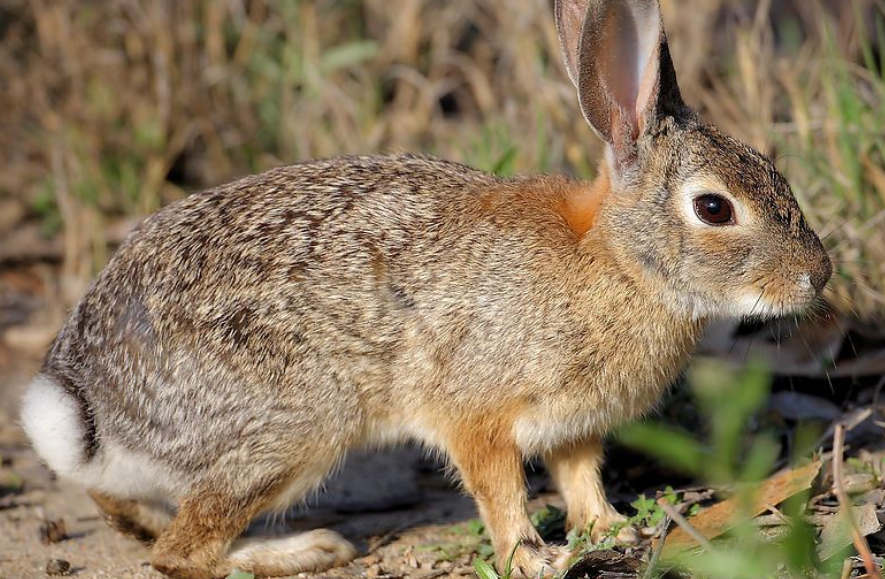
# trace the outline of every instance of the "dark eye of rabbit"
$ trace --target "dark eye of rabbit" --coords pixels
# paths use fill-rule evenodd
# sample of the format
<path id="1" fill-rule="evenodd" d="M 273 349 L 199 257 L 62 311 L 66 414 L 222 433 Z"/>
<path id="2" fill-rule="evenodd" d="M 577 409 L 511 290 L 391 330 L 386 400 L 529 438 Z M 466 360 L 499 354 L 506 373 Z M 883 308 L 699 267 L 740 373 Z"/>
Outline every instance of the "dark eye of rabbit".
<path id="1" fill-rule="evenodd" d="M 732 204 L 726 199 L 718 195 L 712 194 L 705 194 L 694 199 L 694 208 L 697 216 L 706 224 L 716 226 L 734 224 L 734 213 Z"/>

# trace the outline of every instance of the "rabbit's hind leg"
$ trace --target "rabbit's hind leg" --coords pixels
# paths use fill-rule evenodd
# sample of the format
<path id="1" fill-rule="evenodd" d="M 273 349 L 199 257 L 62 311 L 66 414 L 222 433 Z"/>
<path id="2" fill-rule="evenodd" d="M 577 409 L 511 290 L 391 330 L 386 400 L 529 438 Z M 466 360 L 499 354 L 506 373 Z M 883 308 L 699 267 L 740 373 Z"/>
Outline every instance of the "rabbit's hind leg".
<path id="1" fill-rule="evenodd" d="M 300 470 L 298 475 L 253 480 L 245 491 L 237 490 L 237 481 L 219 481 L 195 488 L 180 502 L 176 516 L 153 546 L 151 562 L 156 569 L 176 579 L 212 579 L 226 576 L 236 569 L 262 576 L 286 576 L 304 572 L 317 572 L 349 562 L 356 554 L 354 547 L 344 539 L 331 531 L 319 530 L 289 537 L 266 539 L 250 538 L 238 539 L 253 518 L 265 510 L 277 508 L 283 499 L 293 499 L 300 488 L 305 492 L 321 481 L 317 476 L 322 468 Z"/>
<path id="2" fill-rule="evenodd" d="M 317 572 L 345 564 L 354 558 L 357 553 L 353 545 L 335 532 L 323 528 L 304 533 L 272 539 L 250 538 L 240 539 L 233 544 L 228 555 L 227 562 L 231 570 L 236 569 L 246 570 L 258 576 L 286 576 L 304 572 Z"/>
<path id="3" fill-rule="evenodd" d="M 146 545 L 151 545 L 169 524 L 172 519 L 171 513 L 163 509 L 141 501 L 118 499 L 97 491 L 90 491 L 90 496 L 98 506 L 107 521 L 115 530 L 132 537 Z"/>

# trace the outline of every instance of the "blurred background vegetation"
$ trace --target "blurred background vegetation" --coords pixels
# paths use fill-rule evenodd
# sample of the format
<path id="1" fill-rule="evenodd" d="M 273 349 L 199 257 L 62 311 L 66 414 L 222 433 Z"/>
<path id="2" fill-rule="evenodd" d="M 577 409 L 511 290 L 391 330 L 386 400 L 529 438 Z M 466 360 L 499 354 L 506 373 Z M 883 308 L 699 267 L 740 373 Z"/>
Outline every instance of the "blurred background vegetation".
<path id="1" fill-rule="evenodd" d="M 500 173 L 558 171 L 591 178 L 601 144 L 581 119 L 573 89 L 562 68 L 549 0 L 0 0 L 0 263 L 46 261 L 62 265 L 51 286 L 64 305 L 75 301 L 135 220 L 192 191 L 281 164 L 336 154 L 407 150 L 432 153 Z M 829 296 L 844 311 L 873 322 L 885 319 L 885 92 L 881 52 L 885 42 L 883 3 L 877 0 L 663 0 L 664 14 L 685 99 L 721 128 L 770 154 L 789 178 L 813 224 L 823 235 L 838 267 Z"/>

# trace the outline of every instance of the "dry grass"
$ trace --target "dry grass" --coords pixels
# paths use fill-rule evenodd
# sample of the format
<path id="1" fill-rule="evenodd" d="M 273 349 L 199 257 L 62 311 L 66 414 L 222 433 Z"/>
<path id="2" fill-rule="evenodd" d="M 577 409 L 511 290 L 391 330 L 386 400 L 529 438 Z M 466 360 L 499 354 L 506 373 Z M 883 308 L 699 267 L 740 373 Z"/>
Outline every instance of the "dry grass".
<path id="1" fill-rule="evenodd" d="M 172 0 L 0 0 L 0 203 L 19 205 L 18 218 L 0 219 L 0 228 L 21 229 L 38 223 L 47 235 L 64 234 L 65 299 L 71 300 L 108 257 L 109 224 L 148 213 L 192 190 L 281 163 L 342 153 L 393 150 L 426 151 L 502 172 L 558 170 L 589 177 L 600 149 L 597 140 L 580 119 L 573 91 L 563 72 L 548 0 L 350 0 L 328 1 L 236 0 L 183 2 Z M 876 29 L 885 29 L 881 7 L 873 0 L 785 1 L 664 0 L 665 15 L 684 94 L 710 120 L 779 158 L 816 226 L 824 230 L 840 271 L 832 287 L 847 308 L 868 319 L 885 313 L 885 136 L 885 86 L 878 62 Z"/>

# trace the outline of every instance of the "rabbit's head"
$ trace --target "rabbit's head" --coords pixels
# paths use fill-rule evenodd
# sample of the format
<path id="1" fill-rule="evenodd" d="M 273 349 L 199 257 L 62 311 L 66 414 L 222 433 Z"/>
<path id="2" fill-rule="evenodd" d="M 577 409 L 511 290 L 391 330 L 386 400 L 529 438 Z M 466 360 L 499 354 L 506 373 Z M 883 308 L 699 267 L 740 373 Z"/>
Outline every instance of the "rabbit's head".
<path id="1" fill-rule="evenodd" d="M 576 87 L 584 117 L 608 146 L 602 168 L 611 183 L 593 229 L 610 242 L 610 252 L 627 268 L 656 283 L 677 308 L 697 318 L 720 315 L 761 316 L 784 314 L 805 308 L 818 296 L 831 275 L 831 263 L 817 235 L 809 227 L 786 181 L 765 155 L 701 122 L 682 100 L 668 48 L 657 0 L 556 0 L 556 21 L 568 74 Z"/>

